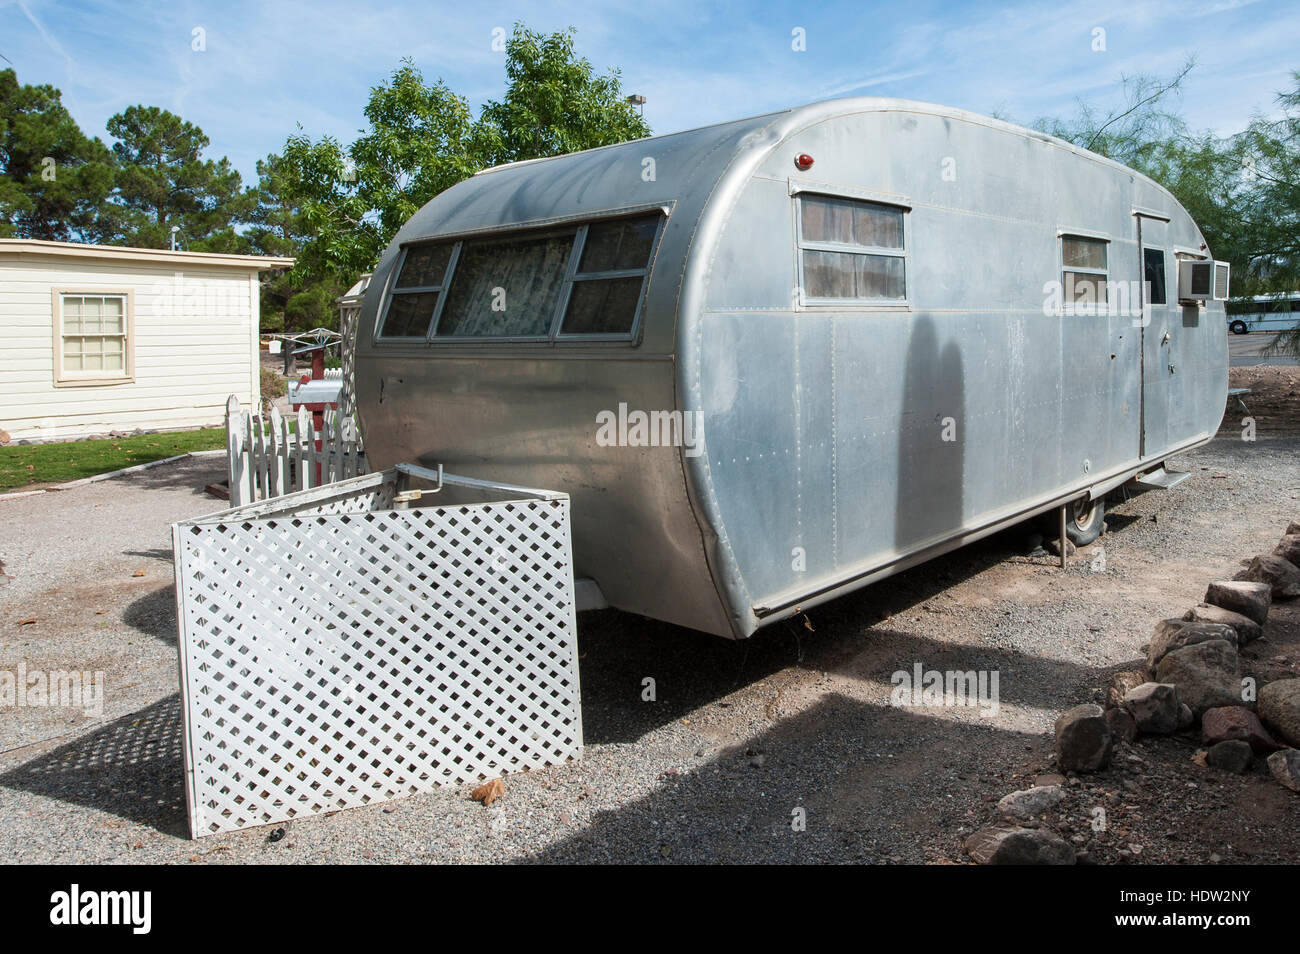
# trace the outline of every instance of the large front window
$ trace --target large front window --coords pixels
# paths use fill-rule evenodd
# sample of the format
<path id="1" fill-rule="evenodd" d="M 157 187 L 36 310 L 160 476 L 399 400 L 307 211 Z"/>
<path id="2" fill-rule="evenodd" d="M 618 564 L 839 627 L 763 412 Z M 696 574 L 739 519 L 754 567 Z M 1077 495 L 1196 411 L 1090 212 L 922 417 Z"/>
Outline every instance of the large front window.
<path id="1" fill-rule="evenodd" d="M 640 308 L 655 242 L 664 215 L 657 212 L 560 228 L 452 241 L 413 244 L 405 248 L 381 323 L 381 340 L 452 340 L 501 339 L 543 341 L 560 339 L 609 338 L 630 340 Z"/>

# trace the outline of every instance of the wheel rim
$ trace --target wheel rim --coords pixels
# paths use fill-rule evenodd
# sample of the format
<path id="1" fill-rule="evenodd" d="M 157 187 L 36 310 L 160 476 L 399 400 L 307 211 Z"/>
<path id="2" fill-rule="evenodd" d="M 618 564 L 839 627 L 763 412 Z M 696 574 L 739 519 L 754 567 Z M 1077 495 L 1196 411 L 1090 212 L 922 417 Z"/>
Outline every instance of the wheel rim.
<path id="1" fill-rule="evenodd" d="M 1075 501 L 1072 507 L 1072 517 L 1076 527 L 1083 528 L 1091 524 L 1094 518 L 1097 506 L 1097 500 L 1081 499 Z"/>

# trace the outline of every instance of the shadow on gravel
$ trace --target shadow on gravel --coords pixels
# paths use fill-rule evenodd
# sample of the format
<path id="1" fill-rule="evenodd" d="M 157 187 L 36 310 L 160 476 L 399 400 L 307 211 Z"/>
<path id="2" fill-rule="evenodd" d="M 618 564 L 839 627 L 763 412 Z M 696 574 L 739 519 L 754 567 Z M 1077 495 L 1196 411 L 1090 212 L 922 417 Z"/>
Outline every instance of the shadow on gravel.
<path id="1" fill-rule="evenodd" d="M 880 621 L 928 601 L 949 588 L 1009 558 L 1024 554 L 1023 542 L 1030 530 L 1024 526 L 1010 529 L 809 611 L 810 631 L 802 617 L 768 626 L 747 640 L 735 642 L 614 610 L 582 614 L 578 619 L 584 738 L 591 744 L 631 742 L 695 709 L 785 668 L 800 665 L 807 669 L 839 670 L 869 645 L 889 646 L 891 656 L 939 667 L 948 647 L 873 627 Z M 962 665 L 962 669 L 1031 666 L 1059 669 L 1061 664 L 989 650 L 987 666 Z M 655 704 L 643 703 L 644 679 L 655 679 Z M 1089 668 L 1078 667 L 1077 671 L 1055 677 L 1086 682 Z M 1056 704 L 1056 700 L 1008 697 L 1031 704 Z M 894 666 L 881 677 L 887 683 Z"/>
<path id="2" fill-rule="evenodd" d="M 123 555 L 136 556 L 143 558 L 162 561 L 170 564 L 173 560 L 173 551 L 169 548 L 160 548 L 162 547 L 145 550 L 126 550 L 122 551 Z"/>
<path id="3" fill-rule="evenodd" d="M 169 645 L 176 645 L 178 637 L 175 600 L 175 588 L 174 584 L 156 590 L 134 601 L 125 608 L 122 618 L 125 623 L 143 634 L 151 636 Z"/>
<path id="4" fill-rule="evenodd" d="M 174 694 L 141 711 L 123 717 L 45 755 L 36 758 L 0 776 L 0 785 L 109 813 L 154 828 L 163 833 L 185 838 L 188 832 L 183 776 L 182 724 L 179 694 Z"/>
<path id="5" fill-rule="evenodd" d="M 997 726 L 997 719 L 979 719 L 970 708 L 961 721 L 929 715 L 929 710 L 873 705 L 833 693 L 813 707 L 740 744 L 712 753 L 693 770 L 663 777 L 653 794 L 613 810 L 598 813 L 582 830 L 544 850 L 516 860 L 539 863 L 594 862 L 774 863 L 903 861 L 913 863 L 937 860 L 917 850 L 974 819 L 966 813 L 986 795 L 1004 795 L 1009 783 L 998 778 L 1027 757 L 1027 747 L 1043 758 L 1051 741 Z M 943 857 L 961 861 L 959 841 L 955 835 Z M 806 814 L 806 831 L 795 832 L 791 825 L 799 808 Z"/>
<path id="6" fill-rule="evenodd" d="M 1142 515 L 1138 514 L 1119 513 L 1109 509 L 1105 515 L 1105 522 L 1108 534 L 1119 532 L 1143 519 Z"/>
<path id="7" fill-rule="evenodd" d="M 207 484 L 226 478 L 226 459 L 222 456 L 202 458 L 193 458 L 159 466 L 133 474 L 120 477 L 113 480 L 144 490 L 189 488 L 193 496 L 207 496 L 212 503 L 211 512 L 229 508 L 228 502 L 207 495 L 204 489 Z"/>

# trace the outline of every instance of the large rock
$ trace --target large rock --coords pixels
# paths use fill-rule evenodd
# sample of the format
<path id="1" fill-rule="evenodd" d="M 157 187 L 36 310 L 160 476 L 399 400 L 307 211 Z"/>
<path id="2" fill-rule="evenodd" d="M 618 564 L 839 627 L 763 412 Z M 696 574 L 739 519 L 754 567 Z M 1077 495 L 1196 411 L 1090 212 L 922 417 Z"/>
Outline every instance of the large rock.
<path id="1" fill-rule="evenodd" d="M 1296 565 L 1300 566 L 1300 533 L 1289 533 L 1283 536 L 1273 551 L 1274 554 L 1283 558 Z"/>
<path id="2" fill-rule="evenodd" d="M 1221 623 L 1201 622 L 1193 622 L 1180 619 L 1165 619 L 1157 624 L 1148 647 L 1148 665 L 1153 672 L 1160 661 L 1170 652 L 1191 645 L 1212 640 L 1221 640 L 1229 642 L 1235 649 L 1238 644 L 1238 634 L 1232 627 Z"/>
<path id="3" fill-rule="evenodd" d="M 1241 680 L 1237 653 L 1229 642 L 1222 640 L 1210 640 L 1172 651 L 1161 659 L 1156 672 L 1158 682 L 1176 686 L 1179 699 L 1190 707 L 1194 714 L 1199 716 L 1209 709 L 1221 706 L 1237 705 L 1241 703 Z"/>
<path id="4" fill-rule="evenodd" d="M 1055 721 L 1056 753 L 1059 767 L 1064 771 L 1089 772 L 1104 769 L 1110 762 L 1113 746 L 1112 735 L 1102 707 L 1092 704 L 1083 704 L 1066 711 Z"/>
<path id="5" fill-rule="evenodd" d="M 1300 522 L 1296 522 L 1292 521 L 1288 526 L 1286 530 L 1286 535 L 1300 534 Z"/>
<path id="6" fill-rule="evenodd" d="M 970 836 L 965 843 L 966 852 L 980 865 L 1071 865 L 1075 863 L 1074 849 L 1061 837 L 1045 829 L 1029 829 L 998 826 L 979 830 Z"/>
<path id="7" fill-rule="evenodd" d="M 1286 787 L 1294 791 L 1300 792 L 1300 751 L 1288 748 L 1277 751 L 1268 758 L 1267 765 L 1273 778 Z"/>
<path id="8" fill-rule="evenodd" d="M 1241 581 L 1220 581 L 1209 584 L 1204 602 L 1221 607 L 1246 616 L 1262 626 L 1266 623 L 1271 602 L 1271 587 L 1264 583 Z"/>
<path id="9" fill-rule="evenodd" d="M 1132 743 L 1138 736 L 1138 728 L 1133 716 L 1123 708 L 1111 708 L 1105 710 L 1105 717 L 1112 734 L 1113 742 L 1121 742 Z"/>
<path id="10" fill-rule="evenodd" d="M 1262 634 L 1262 627 L 1253 620 L 1239 613 L 1206 603 L 1201 603 L 1184 614 L 1183 619 L 1187 621 L 1219 623 L 1231 626 L 1237 634 L 1239 647 L 1258 639 Z"/>
<path id="11" fill-rule="evenodd" d="M 1211 708 L 1202 715 L 1202 743 L 1208 746 L 1230 740 L 1240 740 L 1249 743 L 1254 751 L 1262 754 L 1275 750 L 1278 746 L 1253 712 L 1241 705 Z"/>
<path id="12" fill-rule="evenodd" d="M 1028 789 L 1011 793 L 1003 797 L 998 804 L 998 809 L 1001 814 L 1010 818 L 1029 819 L 1039 815 L 1059 803 L 1064 796 L 1062 790 L 1057 786 L 1035 786 Z"/>
<path id="13" fill-rule="evenodd" d="M 1121 706 L 1124 695 L 1132 689 L 1148 681 L 1146 674 L 1140 671 L 1122 671 L 1115 673 L 1107 690 L 1106 703 L 1107 710 Z"/>
<path id="14" fill-rule="evenodd" d="M 1226 740 L 1216 744 L 1209 749 L 1206 755 L 1207 764 L 1217 769 L 1235 774 L 1244 774 L 1250 767 L 1253 761 L 1253 754 L 1251 746 L 1247 742 L 1240 740 Z"/>
<path id="15" fill-rule="evenodd" d="M 1140 732 L 1151 734 L 1171 734 L 1179 728 L 1181 703 L 1175 685 L 1147 682 L 1129 691 L 1123 698 L 1123 708 L 1131 714 Z"/>
<path id="16" fill-rule="evenodd" d="M 1300 746 L 1300 677 L 1275 681 L 1267 684 L 1260 690 L 1257 705 L 1259 717 L 1285 741 L 1292 746 Z"/>
<path id="17" fill-rule="evenodd" d="M 1290 599 L 1300 596 L 1300 568 L 1281 556 L 1272 553 L 1256 555 L 1244 571 L 1236 575 L 1235 579 L 1269 584 L 1272 599 Z"/>

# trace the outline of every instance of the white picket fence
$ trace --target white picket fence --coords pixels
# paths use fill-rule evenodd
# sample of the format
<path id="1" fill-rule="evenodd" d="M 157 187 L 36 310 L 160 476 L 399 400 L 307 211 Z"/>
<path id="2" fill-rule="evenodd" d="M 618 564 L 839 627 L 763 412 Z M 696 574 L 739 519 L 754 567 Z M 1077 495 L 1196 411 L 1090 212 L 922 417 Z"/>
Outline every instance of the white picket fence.
<path id="1" fill-rule="evenodd" d="M 311 413 L 303 407 L 292 422 L 273 408 L 268 418 L 243 409 L 233 394 L 227 401 L 227 440 L 230 504 L 234 507 L 357 476 L 366 473 L 364 450 L 354 421 L 335 411 L 326 411 L 323 429 L 316 431 Z"/>

